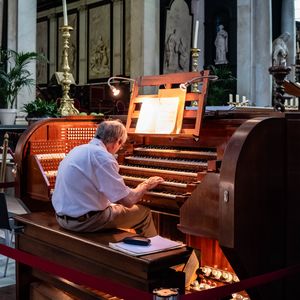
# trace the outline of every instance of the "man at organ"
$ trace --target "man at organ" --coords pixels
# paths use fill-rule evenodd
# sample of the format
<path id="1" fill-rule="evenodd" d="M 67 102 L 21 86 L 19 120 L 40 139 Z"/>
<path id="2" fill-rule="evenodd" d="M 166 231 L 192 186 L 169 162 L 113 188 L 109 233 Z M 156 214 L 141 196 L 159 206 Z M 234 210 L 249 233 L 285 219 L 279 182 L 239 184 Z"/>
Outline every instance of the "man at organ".
<path id="1" fill-rule="evenodd" d="M 138 204 L 145 192 L 155 187 L 159 184 L 163 182 L 163 178 L 156 176 L 151 177 L 141 183 L 133 189 L 126 186 L 123 179 L 119 173 L 119 168 L 115 155 L 127 139 L 127 134 L 126 129 L 121 122 L 115 120 L 101 122 L 93 139 L 87 144 L 81 145 L 72 149 L 59 165 L 54 192 L 52 198 L 52 203 L 56 213 L 56 219 L 60 226 L 71 231 L 84 232 L 90 232 L 112 228 L 132 228 L 139 234 L 149 237 L 155 236 L 157 233 L 152 218 L 150 209 Z"/>

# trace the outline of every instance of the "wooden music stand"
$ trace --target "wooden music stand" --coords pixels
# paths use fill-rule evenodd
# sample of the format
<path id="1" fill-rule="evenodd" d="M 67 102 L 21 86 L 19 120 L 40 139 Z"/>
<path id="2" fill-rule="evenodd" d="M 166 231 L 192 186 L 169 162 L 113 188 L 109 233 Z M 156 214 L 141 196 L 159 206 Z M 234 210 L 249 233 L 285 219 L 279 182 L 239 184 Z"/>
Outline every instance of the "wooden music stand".
<path id="1" fill-rule="evenodd" d="M 169 136 L 191 136 L 198 137 L 200 132 L 203 114 L 206 100 L 208 83 L 209 79 L 208 80 L 209 70 L 204 70 L 199 73 L 195 72 L 176 73 L 153 76 L 145 76 L 139 77 L 133 87 L 129 108 L 127 122 L 126 126 L 128 133 L 133 133 L 145 135 L 149 133 L 137 133 L 136 128 L 137 122 L 140 114 L 142 101 L 145 97 L 149 98 L 157 99 L 164 89 L 178 89 L 180 84 L 190 81 L 193 79 L 203 76 L 203 78 L 198 81 L 202 86 L 199 93 L 190 92 L 187 90 L 184 101 L 182 109 L 179 107 L 178 119 L 176 122 L 176 127 L 173 133 L 165 134 L 154 133 L 150 135 Z M 150 87 L 150 86 L 159 88 L 159 93 L 154 95 L 140 95 L 140 89 L 146 87 Z"/>

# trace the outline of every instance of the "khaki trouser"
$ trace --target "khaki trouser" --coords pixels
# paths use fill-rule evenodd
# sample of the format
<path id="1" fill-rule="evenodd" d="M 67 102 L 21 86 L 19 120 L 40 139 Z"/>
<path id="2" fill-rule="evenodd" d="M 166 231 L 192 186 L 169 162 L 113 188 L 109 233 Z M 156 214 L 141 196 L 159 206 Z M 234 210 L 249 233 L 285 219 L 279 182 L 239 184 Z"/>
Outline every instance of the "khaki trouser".
<path id="1" fill-rule="evenodd" d="M 123 228 L 134 229 L 137 234 L 143 235 L 147 237 L 152 237 L 158 234 L 154 225 L 150 209 L 141 205 L 135 205 L 130 208 L 128 208 L 120 204 L 116 204 L 110 206 L 104 210 L 96 214 L 82 222 L 75 220 L 66 220 L 62 218 L 56 217 L 57 220 L 60 226 L 68 230 L 79 232 L 92 232 L 105 229 L 119 228 Z"/>

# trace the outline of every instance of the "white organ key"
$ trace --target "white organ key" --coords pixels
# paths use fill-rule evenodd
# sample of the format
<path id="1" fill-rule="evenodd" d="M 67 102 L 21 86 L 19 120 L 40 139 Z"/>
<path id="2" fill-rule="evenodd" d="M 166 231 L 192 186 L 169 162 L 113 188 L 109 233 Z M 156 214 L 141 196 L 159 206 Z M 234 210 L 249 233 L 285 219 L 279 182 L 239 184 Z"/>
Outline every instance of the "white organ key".
<path id="1" fill-rule="evenodd" d="M 183 183 L 176 182 L 164 181 L 164 182 L 160 184 L 160 185 L 176 187 L 186 188 L 187 186 L 187 184 Z M 136 177 L 124 175 L 122 175 L 123 179 L 125 180 L 129 180 L 133 181 L 142 182 L 146 179 L 141 177 Z"/>
<path id="2" fill-rule="evenodd" d="M 138 167 L 138 168 L 140 171 L 151 172 L 156 172 L 161 174 L 161 173 L 173 175 L 179 175 L 186 176 L 195 177 L 196 180 L 197 178 L 197 173 L 191 172 L 178 171 L 166 170 L 154 168 L 152 168 Z M 125 170 L 136 170 L 137 168 L 136 166 L 130 166 L 120 165 L 120 169 Z"/>
<path id="3" fill-rule="evenodd" d="M 146 161 L 160 163 L 167 163 L 176 165 L 176 163 L 184 163 L 185 165 L 194 166 L 200 166 L 207 167 L 207 162 L 199 162 L 184 160 L 176 160 L 164 159 L 148 157 L 143 157 L 129 156 L 125 158 L 128 159 L 130 159 L 132 161 Z"/>

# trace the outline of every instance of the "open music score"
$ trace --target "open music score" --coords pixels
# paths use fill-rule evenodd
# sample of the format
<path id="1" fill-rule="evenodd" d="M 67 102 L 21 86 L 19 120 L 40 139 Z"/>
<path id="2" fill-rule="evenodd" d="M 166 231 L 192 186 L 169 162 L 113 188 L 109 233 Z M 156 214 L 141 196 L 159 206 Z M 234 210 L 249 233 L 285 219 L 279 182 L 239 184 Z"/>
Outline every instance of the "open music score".
<path id="1" fill-rule="evenodd" d="M 199 76 L 199 72 L 188 72 L 149 76 L 143 76 L 139 78 L 133 86 L 128 111 L 128 115 L 126 125 L 127 132 L 130 134 L 137 134 L 138 136 L 149 135 L 165 137 L 176 136 L 176 138 L 187 137 L 196 137 L 200 135 L 202 121 L 207 92 L 209 70 L 206 70 L 200 73 L 204 76 L 203 78 L 201 92 L 195 93 L 188 90 L 178 88 L 181 83 L 190 81 L 194 78 Z M 140 127 L 143 122 L 139 118 L 143 104 L 143 99 L 148 98 L 154 101 L 158 101 L 157 98 L 175 98 L 179 98 L 178 106 L 173 104 L 177 111 L 171 118 L 172 122 L 169 123 L 169 130 L 165 130 L 167 121 L 161 119 L 166 116 L 159 115 L 160 108 L 155 109 L 154 117 L 164 128 L 163 132 L 172 132 L 170 133 L 163 133 L 158 129 L 141 129 Z M 192 111 L 185 109 L 193 103 L 198 108 Z M 153 95 L 143 94 L 145 88 L 153 90 Z M 171 126 L 175 121 L 175 127 Z M 139 121 L 139 127 L 136 126 Z M 146 131 L 146 133 L 140 131 Z"/>
<path id="2" fill-rule="evenodd" d="M 184 106 L 185 101 L 186 91 L 179 89 L 160 89 L 158 93 L 157 97 L 152 95 L 148 97 L 146 96 L 141 98 L 142 102 L 141 108 L 135 131 L 137 133 L 147 133 L 164 134 L 179 133 L 181 129 Z"/>

